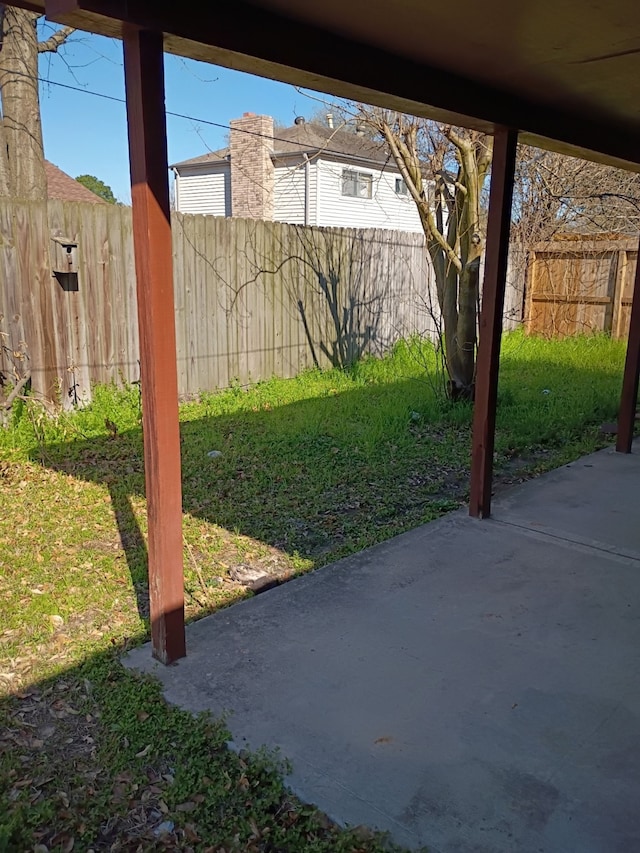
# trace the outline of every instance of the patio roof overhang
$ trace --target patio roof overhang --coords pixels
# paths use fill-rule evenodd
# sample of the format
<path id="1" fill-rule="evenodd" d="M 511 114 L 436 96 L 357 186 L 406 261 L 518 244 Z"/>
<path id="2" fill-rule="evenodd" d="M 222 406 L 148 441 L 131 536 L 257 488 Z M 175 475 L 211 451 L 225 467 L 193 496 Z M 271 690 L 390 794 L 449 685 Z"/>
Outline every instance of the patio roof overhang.
<path id="1" fill-rule="evenodd" d="M 515 3 L 511 0 L 487 0 L 481 7 L 469 0 L 456 0 L 455 6 L 412 0 L 322 0 L 238 0 L 213 7 L 185 0 L 179 7 L 168 0 L 15 0 L 15 5 L 46 14 L 51 20 L 124 40 L 144 412 L 145 463 L 149 524 L 149 577 L 154 655 L 167 664 L 185 654 L 183 614 L 180 457 L 175 366 L 175 340 L 162 56 L 163 50 L 337 95 L 495 134 L 489 209 L 473 432 L 470 514 L 485 518 L 490 512 L 498 369 L 516 141 L 640 171 L 640 4 L 635 0 L 543 0 Z M 638 262 L 618 428 L 618 450 L 630 452 L 640 369 L 640 266 Z"/>
<path id="2" fill-rule="evenodd" d="M 521 142 L 640 170 L 640 3 L 629 0 L 585 4 L 580 0 L 541 0 L 535 3 L 488 0 L 481 6 L 471 0 L 456 0 L 455 7 L 416 0 L 323 0 L 322 4 L 304 0 L 236 0 L 232 3 L 208 4 L 185 2 L 179 6 L 166 0 L 46 0 L 46 13 L 53 20 L 118 38 L 127 24 L 162 33 L 165 51 L 292 83 L 308 88 L 490 132 L 498 125 L 518 128 Z M 45 0 L 28 3 L 45 11 Z"/>

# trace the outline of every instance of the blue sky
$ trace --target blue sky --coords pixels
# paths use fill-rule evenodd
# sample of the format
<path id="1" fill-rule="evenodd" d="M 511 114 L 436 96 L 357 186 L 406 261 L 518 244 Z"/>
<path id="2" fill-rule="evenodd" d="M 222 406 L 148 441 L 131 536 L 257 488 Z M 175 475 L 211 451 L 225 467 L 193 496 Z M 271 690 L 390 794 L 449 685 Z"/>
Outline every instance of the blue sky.
<path id="1" fill-rule="evenodd" d="M 124 100 L 124 78 L 122 44 L 117 40 L 76 32 L 58 54 L 41 54 L 39 73 L 43 81 L 40 85 L 41 110 L 46 158 L 71 175 L 92 174 L 110 186 L 118 200 L 130 202 L 126 116 L 125 103 L 96 97 L 95 92 Z M 289 85 L 165 54 L 166 107 L 168 111 L 194 117 L 186 119 L 167 116 L 169 162 L 177 162 L 224 146 L 229 121 L 248 111 L 270 115 L 281 124 L 291 125 L 296 115 L 308 116 L 318 108 L 317 95 L 305 95 Z M 44 38 L 56 28 L 43 20 L 40 24 L 40 38 Z M 221 124 L 221 128 L 205 124 L 195 119 Z M 63 84 L 80 90 L 67 89 L 55 84 Z"/>

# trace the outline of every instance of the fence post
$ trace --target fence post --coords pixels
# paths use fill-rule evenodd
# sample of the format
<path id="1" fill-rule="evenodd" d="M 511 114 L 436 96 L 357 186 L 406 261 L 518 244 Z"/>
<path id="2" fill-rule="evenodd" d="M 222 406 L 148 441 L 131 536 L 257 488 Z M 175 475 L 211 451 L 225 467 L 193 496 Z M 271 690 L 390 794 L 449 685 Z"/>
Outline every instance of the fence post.
<path id="1" fill-rule="evenodd" d="M 635 275 L 631 309 L 631 314 L 619 414 L 616 450 L 623 453 L 630 453 L 632 448 L 638 392 L 638 385 L 640 377 L 640 250 L 639 252 Z"/>

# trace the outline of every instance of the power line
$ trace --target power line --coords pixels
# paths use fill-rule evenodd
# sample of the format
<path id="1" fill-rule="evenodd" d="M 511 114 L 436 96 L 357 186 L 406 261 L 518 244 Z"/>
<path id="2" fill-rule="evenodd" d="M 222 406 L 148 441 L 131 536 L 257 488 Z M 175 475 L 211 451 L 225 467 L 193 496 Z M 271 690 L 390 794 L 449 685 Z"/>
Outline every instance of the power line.
<path id="1" fill-rule="evenodd" d="M 81 93 L 87 94 L 121 104 L 126 104 L 126 99 L 113 96 L 72 85 L 37 77 L 38 82 Z M 233 128 L 235 132 L 241 132 L 253 136 L 298 146 L 303 149 L 310 147 L 304 143 L 241 128 Z M 229 125 L 224 124 L 179 113 L 165 110 L 166 115 L 203 124 L 227 131 L 232 129 Z M 340 156 L 345 156 L 345 152 L 323 146 L 323 152 Z M 372 159 L 365 156 L 362 159 Z"/>

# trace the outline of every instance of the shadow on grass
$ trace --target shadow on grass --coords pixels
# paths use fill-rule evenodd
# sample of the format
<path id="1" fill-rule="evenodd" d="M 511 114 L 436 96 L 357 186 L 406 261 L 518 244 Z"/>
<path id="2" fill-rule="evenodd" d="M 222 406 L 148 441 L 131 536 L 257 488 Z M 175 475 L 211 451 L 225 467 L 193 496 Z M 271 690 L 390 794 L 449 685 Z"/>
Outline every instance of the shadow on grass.
<path id="1" fill-rule="evenodd" d="M 249 853 L 319 853 L 382 852 L 381 836 L 364 841 L 334 825 L 312 808 L 299 802 L 287 791 L 282 781 L 286 766 L 277 754 L 264 752 L 235 754 L 226 747 L 230 736 L 223 722 L 201 715 L 197 717 L 164 703 L 158 682 L 126 672 L 119 660 L 120 649 L 96 652 L 56 677 L 45 679 L 0 702 L 0 853 L 22 850 L 203 850 L 234 850 Z"/>
<path id="2" fill-rule="evenodd" d="M 145 538 L 136 517 L 130 495 L 111 484 L 108 488 L 122 547 L 126 558 L 129 571 L 132 579 L 138 613 L 143 620 L 147 621 L 149 617 L 149 596 L 147 586 L 139 581 L 140 574 L 145 572 L 148 564 L 148 552 Z"/>
<path id="3" fill-rule="evenodd" d="M 122 849 L 167 849 L 154 834 L 163 822 L 173 823 L 168 849 L 183 849 L 204 842 L 241 850 L 324 851 L 377 850 L 373 842 L 349 843 L 290 798 L 282 788 L 277 762 L 267 756 L 239 757 L 227 751 L 225 727 L 163 705 L 158 686 L 122 670 L 115 650 L 95 652 L 61 676 L 29 687 L 0 710 L 0 850 L 33 849 L 37 843 L 52 849 L 82 849 L 109 850 L 119 841 Z M 437 402 L 427 383 L 410 380 L 364 385 L 354 381 L 353 389 L 281 405 L 275 399 L 237 392 L 243 410 L 219 415 L 216 397 L 183 409 L 181 429 L 184 509 L 192 519 L 241 533 L 293 556 L 296 552 L 317 564 L 357 550 L 441 514 L 464 498 L 467 487 L 471 409 Z M 499 436 L 500 453 L 525 453 L 541 443 L 563 452 L 593 438 L 601 421 L 615 415 L 620 381 L 611 371 L 542 363 L 532 370 L 530 361 L 511 358 L 501 378 Z M 144 492 L 141 431 L 136 429 L 43 447 L 33 458 L 45 466 L 107 486 L 141 612 L 145 615 L 146 549 L 135 508 Z M 209 450 L 221 450 L 221 457 L 209 458 Z"/>
<path id="4" fill-rule="evenodd" d="M 282 405 L 267 395 L 237 391 L 236 412 L 219 414 L 219 400 L 212 396 L 183 408 L 181 430 L 184 512 L 198 519 L 318 565 L 363 548 L 435 518 L 467 498 L 472 408 L 464 404 L 453 405 L 436 398 L 428 382 L 414 379 L 365 384 L 355 379 L 351 390 L 326 389 L 321 396 Z M 544 446 L 561 449 L 575 443 L 579 456 L 586 434 L 593 443 L 597 425 L 615 414 L 620 377 L 606 370 L 591 370 L 548 362 L 519 361 L 515 354 L 502 374 L 499 397 L 498 450 L 508 458 Z M 75 476 L 107 485 L 142 616 L 148 617 L 146 594 L 146 545 L 131 502 L 144 494 L 142 435 L 140 429 L 49 446 L 37 457 L 42 463 Z M 212 449 L 222 452 L 216 459 L 207 456 Z"/>
<path id="5" fill-rule="evenodd" d="M 428 507 L 454 466 L 464 469 L 465 459 L 454 462 L 456 452 L 465 455 L 464 442 L 442 442 L 442 426 L 428 422 L 412 425 L 411 411 L 434 407 L 427 384 L 407 380 L 388 386 L 357 387 L 345 392 L 278 406 L 274 401 L 233 414 L 207 414 L 207 403 L 199 404 L 196 419 L 181 422 L 184 511 L 192 517 L 225 529 L 232 535 L 241 534 L 285 553 L 315 562 L 324 561 L 347 547 L 351 551 L 433 516 Z M 136 590 L 140 615 L 149 616 L 143 587 L 146 559 L 144 536 L 137 522 L 132 502 L 144 494 L 142 431 L 136 430 L 49 446 L 37 457 L 44 465 L 108 487 L 121 541 Z M 464 434 L 468 431 L 468 412 L 462 414 Z M 195 409 L 187 407 L 182 417 L 191 418 Z M 210 450 L 222 451 L 218 459 L 207 456 Z M 448 472 L 440 470 L 447 460 Z"/>

